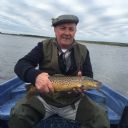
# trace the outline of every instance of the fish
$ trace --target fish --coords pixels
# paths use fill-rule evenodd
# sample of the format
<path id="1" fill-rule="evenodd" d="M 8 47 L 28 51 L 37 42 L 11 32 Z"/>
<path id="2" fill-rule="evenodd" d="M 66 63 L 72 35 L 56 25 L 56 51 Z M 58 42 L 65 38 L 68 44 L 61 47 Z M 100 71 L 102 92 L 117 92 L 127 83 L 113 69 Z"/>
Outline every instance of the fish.
<path id="1" fill-rule="evenodd" d="M 102 83 L 99 81 L 95 80 L 92 78 L 91 78 L 84 76 L 78 77 L 80 76 L 50 76 L 49 78 L 52 83 L 54 90 L 54 92 L 59 92 L 70 91 L 74 89 L 75 87 L 75 89 L 82 88 L 82 90 L 98 89 L 101 87 Z M 34 86 L 30 86 L 28 90 L 29 90 L 28 93 L 29 96 L 36 93 L 37 91 L 36 87 Z"/>
<path id="2" fill-rule="evenodd" d="M 70 91 L 74 88 L 82 88 L 84 90 L 94 89 L 98 89 L 101 85 L 101 82 L 98 81 L 88 77 L 84 76 L 80 77 L 76 76 L 53 76 L 49 78 L 51 81 L 55 92 L 62 91 Z"/>

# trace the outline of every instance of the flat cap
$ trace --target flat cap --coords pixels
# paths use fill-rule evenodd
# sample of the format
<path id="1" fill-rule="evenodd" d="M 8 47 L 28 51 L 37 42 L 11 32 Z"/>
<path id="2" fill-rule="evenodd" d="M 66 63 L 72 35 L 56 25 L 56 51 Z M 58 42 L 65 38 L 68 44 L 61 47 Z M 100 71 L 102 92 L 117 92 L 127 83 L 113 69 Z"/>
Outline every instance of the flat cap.
<path id="1" fill-rule="evenodd" d="M 54 27 L 61 24 L 66 23 L 73 23 L 77 24 L 79 21 L 78 17 L 74 15 L 61 15 L 56 18 L 53 18 L 52 21 L 52 26 L 54 26 Z"/>

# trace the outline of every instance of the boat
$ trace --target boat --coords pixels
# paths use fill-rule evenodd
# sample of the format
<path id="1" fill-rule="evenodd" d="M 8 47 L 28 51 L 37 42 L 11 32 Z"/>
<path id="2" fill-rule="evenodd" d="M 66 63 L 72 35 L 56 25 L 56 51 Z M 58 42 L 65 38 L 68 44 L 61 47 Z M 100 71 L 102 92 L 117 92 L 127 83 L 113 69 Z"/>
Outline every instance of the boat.
<path id="1" fill-rule="evenodd" d="M 104 105 L 106 108 L 108 115 L 109 121 L 110 119 L 111 128 L 128 128 L 128 97 L 124 96 L 118 92 L 114 90 L 107 85 L 106 84 L 102 84 L 101 88 L 98 90 L 94 89 L 94 90 L 85 91 L 86 96 L 87 95 L 93 100 L 99 104 Z M 0 128 L 8 128 L 7 124 L 8 122 L 9 117 L 11 108 L 15 105 L 16 102 L 24 96 L 26 95 L 26 87 L 24 87 L 28 84 L 24 82 L 17 77 L 15 77 L 1 84 L 0 85 Z M 69 120 L 63 119 L 63 118 L 56 115 L 53 116 L 45 120 L 41 120 L 39 124 L 38 123 L 37 128 L 79 128 L 79 124 L 76 122 Z"/>

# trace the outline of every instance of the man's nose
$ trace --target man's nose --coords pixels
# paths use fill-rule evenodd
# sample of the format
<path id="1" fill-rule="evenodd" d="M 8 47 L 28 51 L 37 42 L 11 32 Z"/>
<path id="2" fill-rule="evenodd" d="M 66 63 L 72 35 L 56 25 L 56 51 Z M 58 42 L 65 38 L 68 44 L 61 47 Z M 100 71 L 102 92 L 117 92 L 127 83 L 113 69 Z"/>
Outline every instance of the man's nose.
<path id="1" fill-rule="evenodd" d="M 67 29 L 63 32 L 67 35 L 71 34 L 69 33 L 71 32 Z"/>

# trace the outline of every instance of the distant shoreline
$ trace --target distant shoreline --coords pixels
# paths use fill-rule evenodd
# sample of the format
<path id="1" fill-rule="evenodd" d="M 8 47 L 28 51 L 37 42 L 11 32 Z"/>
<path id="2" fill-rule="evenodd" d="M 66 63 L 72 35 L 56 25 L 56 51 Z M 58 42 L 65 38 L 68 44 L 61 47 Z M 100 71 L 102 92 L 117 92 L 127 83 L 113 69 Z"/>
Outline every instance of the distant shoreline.
<path id="1" fill-rule="evenodd" d="M 76 40 L 79 41 L 82 43 L 86 43 L 95 44 L 107 45 L 120 46 L 124 47 L 128 47 L 128 43 L 123 43 L 117 42 L 119 43 L 115 42 L 111 42 L 99 41 L 92 41 L 80 40 Z M 53 38 L 51 37 L 38 35 L 22 34 L 16 34 L 8 33 L 4 33 L 0 32 L 0 34 L 8 35 L 21 36 L 31 37 L 44 38 Z"/>
<path id="2" fill-rule="evenodd" d="M 110 45 L 117 46 L 128 47 L 128 44 L 126 43 L 120 43 L 112 42 L 98 41 L 83 41 L 79 40 L 80 42 L 85 43 L 95 44 L 106 45 Z"/>

